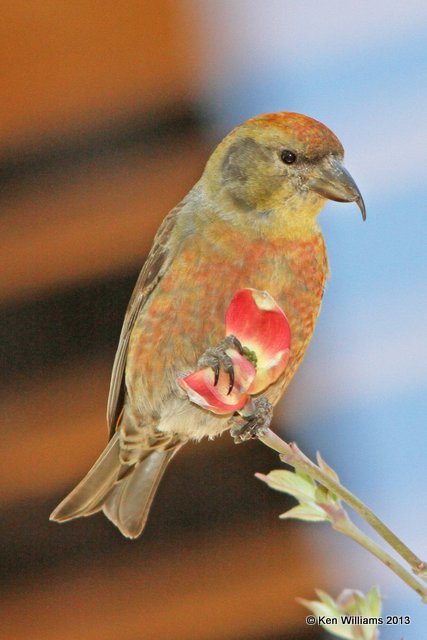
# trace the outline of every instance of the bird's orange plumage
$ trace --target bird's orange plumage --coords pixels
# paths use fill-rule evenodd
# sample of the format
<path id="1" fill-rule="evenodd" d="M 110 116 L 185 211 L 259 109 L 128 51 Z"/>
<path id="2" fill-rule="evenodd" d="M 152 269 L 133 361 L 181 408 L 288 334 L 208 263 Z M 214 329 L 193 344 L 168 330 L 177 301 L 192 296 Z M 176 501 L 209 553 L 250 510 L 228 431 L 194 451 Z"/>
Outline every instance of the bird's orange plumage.
<path id="1" fill-rule="evenodd" d="M 156 405 L 156 397 L 165 388 L 167 372 L 165 365 L 169 359 L 173 360 L 175 371 L 188 372 L 195 369 L 198 357 L 212 344 L 218 344 L 224 337 L 224 321 L 226 310 L 233 296 L 238 290 L 248 287 L 267 290 L 277 301 L 287 315 L 292 330 L 292 345 L 290 361 L 283 377 L 269 389 L 268 395 L 278 399 L 292 376 L 304 353 L 312 334 L 320 306 L 328 270 L 325 247 L 321 233 L 313 233 L 312 238 L 243 241 L 240 231 L 218 230 L 219 241 L 213 245 L 202 236 L 187 247 L 162 280 L 146 311 L 138 320 L 131 337 L 127 368 L 128 383 L 136 394 L 151 395 L 149 403 Z M 153 344 L 159 356 L 153 359 Z"/>

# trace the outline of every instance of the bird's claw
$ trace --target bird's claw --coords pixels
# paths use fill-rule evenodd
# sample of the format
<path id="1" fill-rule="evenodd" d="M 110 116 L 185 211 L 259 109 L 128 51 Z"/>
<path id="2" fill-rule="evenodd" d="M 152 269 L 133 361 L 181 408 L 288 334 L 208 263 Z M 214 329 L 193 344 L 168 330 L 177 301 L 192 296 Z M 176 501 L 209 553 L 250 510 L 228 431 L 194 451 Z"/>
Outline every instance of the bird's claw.
<path id="1" fill-rule="evenodd" d="M 243 416 L 237 415 L 232 417 L 229 421 L 231 435 L 235 443 L 239 444 L 250 439 L 258 437 L 265 434 L 271 423 L 273 414 L 273 407 L 267 398 L 260 396 L 253 401 L 254 411 L 250 416 Z"/>
<path id="2" fill-rule="evenodd" d="M 231 335 L 225 338 L 217 347 L 212 347 L 208 348 L 198 361 L 198 368 L 202 368 L 211 367 L 214 372 L 214 385 L 216 386 L 218 383 L 221 367 L 222 366 L 224 370 L 229 376 L 229 387 L 227 395 L 230 395 L 233 389 L 235 378 L 233 365 L 231 357 L 226 352 L 226 350 L 231 348 L 235 349 L 241 354 L 243 354 L 243 348 L 239 340 L 235 336 Z"/>

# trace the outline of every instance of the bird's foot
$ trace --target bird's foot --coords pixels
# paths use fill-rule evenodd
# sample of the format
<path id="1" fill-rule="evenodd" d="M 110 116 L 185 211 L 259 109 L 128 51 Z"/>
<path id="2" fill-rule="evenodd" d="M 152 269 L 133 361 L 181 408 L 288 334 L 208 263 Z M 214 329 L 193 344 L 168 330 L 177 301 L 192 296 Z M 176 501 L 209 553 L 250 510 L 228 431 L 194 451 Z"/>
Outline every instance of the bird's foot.
<path id="1" fill-rule="evenodd" d="M 215 387 L 218 383 L 221 366 L 224 370 L 229 376 L 229 383 L 228 396 L 234 388 L 234 370 L 231 357 L 226 352 L 226 350 L 232 348 L 236 350 L 242 355 L 243 353 L 243 348 L 239 340 L 234 335 L 229 335 L 216 347 L 209 347 L 199 359 L 197 365 L 199 369 L 208 367 L 212 367 L 215 376 L 214 381 Z"/>
<path id="2" fill-rule="evenodd" d="M 242 416 L 238 415 L 234 416 L 229 420 L 231 435 L 237 445 L 238 444 L 248 440 L 265 434 L 271 423 L 273 415 L 273 407 L 267 398 L 261 396 L 252 401 L 253 411 L 249 416 Z"/>

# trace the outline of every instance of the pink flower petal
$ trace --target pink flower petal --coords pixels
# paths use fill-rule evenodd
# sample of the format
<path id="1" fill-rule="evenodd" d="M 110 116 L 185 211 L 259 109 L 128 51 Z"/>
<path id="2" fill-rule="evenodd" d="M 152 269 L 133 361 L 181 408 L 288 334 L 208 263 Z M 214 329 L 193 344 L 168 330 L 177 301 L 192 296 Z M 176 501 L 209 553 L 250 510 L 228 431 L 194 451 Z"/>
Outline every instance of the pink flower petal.
<path id="1" fill-rule="evenodd" d="M 291 340 L 291 333 L 289 324 L 285 314 L 269 293 L 248 288 L 237 292 L 233 298 L 226 313 L 226 335 L 235 335 L 244 346 L 254 351 L 257 357 L 257 373 L 256 378 L 249 390 L 252 395 L 264 389 L 277 379 L 285 369 L 289 358 L 289 351 Z"/>
<path id="2" fill-rule="evenodd" d="M 229 414 L 239 410 L 245 405 L 249 397 L 247 391 L 255 377 L 256 371 L 254 366 L 234 349 L 226 350 L 232 359 L 235 378 L 233 390 L 228 396 L 229 382 L 229 375 L 221 369 L 217 386 L 214 385 L 214 371 L 210 368 L 202 369 L 178 380 L 179 385 L 186 391 L 191 401 L 204 408 L 218 414 Z"/>
<path id="3" fill-rule="evenodd" d="M 289 358 L 289 349 L 282 351 L 277 354 L 277 360 L 275 365 L 271 364 L 267 367 L 257 366 L 257 373 L 254 381 L 248 390 L 250 394 L 256 394 L 264 390 L 271 384 L 277 380 L 286 368 Z"/>

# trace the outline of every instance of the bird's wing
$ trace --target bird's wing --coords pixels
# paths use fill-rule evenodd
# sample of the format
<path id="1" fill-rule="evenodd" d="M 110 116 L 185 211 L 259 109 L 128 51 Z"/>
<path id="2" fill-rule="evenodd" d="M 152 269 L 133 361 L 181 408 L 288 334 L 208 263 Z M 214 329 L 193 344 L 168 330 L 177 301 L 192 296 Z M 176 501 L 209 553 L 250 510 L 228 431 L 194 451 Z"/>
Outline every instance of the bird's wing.
<path id="1" fill-rule="evenodd" d="M 110 431 L 110 438 L 114 435 L 118 418 L 122 410 L 124 393 L 124 375 L 128 348 L 130 336 L 136 320 L 141 310 L 168 268 L 172 258 L 170 247 L 170 237 L 176 221 L 177 214 L 181 207 L 177 205 L 165 218 L 156 235 L 152 249 L 141 271 L 132 294 L 126 313 L 113 366 L 107 408 L 107 418 Z"/>

